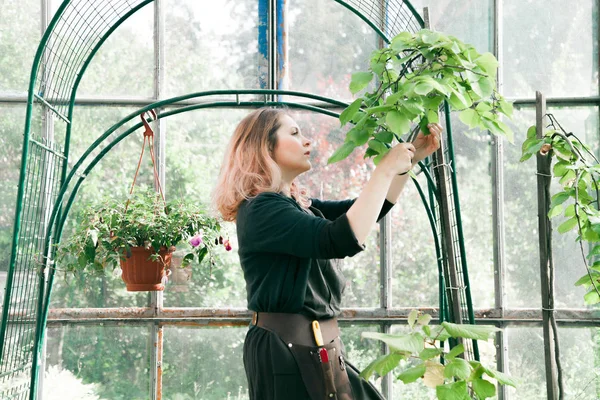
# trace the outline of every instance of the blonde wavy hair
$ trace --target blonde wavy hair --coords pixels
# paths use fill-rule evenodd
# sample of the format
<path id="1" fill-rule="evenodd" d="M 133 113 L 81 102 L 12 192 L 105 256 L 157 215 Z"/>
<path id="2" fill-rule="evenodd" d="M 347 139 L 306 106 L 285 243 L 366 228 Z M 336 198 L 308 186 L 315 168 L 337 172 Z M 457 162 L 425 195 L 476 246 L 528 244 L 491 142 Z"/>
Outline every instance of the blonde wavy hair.
<path id="1" fill-rule="evenodd" d="M 277 193 L 282 190 L 281 171 L 272 154 L 277 144 L 277 131 L 281 125 L 280 116 L 289 115 L 288 110 L 271 108 L 259 108 L 243 118 L 237 126 L 227 146 L 217 182 L 212 194 L 213 207 L 220 213 L 225 221 L 235 221 L 239 207 L 243 201 L 254 197 L 263 192 L 273 192 Z M 302 188 L 294 181 L 291 185 L 291 194 L 302 207 L 307 208 L 310 204 L 306 190 Z"/>

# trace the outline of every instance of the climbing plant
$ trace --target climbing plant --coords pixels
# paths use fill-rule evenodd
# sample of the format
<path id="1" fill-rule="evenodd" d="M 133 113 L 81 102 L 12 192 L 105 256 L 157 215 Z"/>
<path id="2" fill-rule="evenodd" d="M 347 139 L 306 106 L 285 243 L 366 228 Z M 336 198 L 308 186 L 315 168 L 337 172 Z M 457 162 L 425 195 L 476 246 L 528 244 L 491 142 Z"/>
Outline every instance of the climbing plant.
<path id="1" fill-rule="evenodd" d="M 478 53 L 474 47 L 461 41 L 455 37 L 428 30 L 422 30 L 415 33 L 403 32 L 394 37 L 389 45 L 372 53 L 368 72 L 357 72 L 352 75 L 350 90 L 354 95 L 371 86 L 374 90 L 366 91 L 346 108 L 340 115 L 341 126 L 351 123 L 355 125 L 347 132 L 343 145 L 338 148 L 329 159 L 329 164 L 339 161 L 350 155 L 354 149 L 367 144 L 365 158 L 374 157 L 375 165 L 386 154 L 395 138 L 399 142 L 401 136 L 411 131 L 411 124 L 417 122 L 424 134 L 428 134 L 427 124 L 439 122 L 438 112 L 444 101 L 448 102 L 451 110 L 460 112 L 459 117 L 468 127 L 483 129 L 504 137 L 513 143 L 513 131 L 500 120 L 500 113 L 511 118 L 513 110 L 512 104 L 504 99 L 495 89 L 498 62 L 492 53 Z"/>
<path id="2" fill-rule="evenodd" d="M 548 218 L 554 218 L 562 215 L 567 219 L 556 228 L 559 233 L 565 233 L 575 229 L 578 235 L 576 239 L 579 243 L 582 258 L 586 268 L 586 273 L 574 284 L 583 286 L 588 290 L 584 297 L 585 304 L 593 304 L 600 303 L 600 261 L 598 257 L 600 253 L 600 222 L 600 198 L 599 193 L 600 163 L 589 147 L 584 143 L 573 133 L 567 133 L 552 114 L 547 114 L 550 123 L 542 138 L 536 138 L 536 125 L 532 126 L 528 129 L 527 137 L 522 146 L 522 157 L 520 161 L 524 162 L 539 152 L 545 156 L 556 157 L 556 162 L 552 168 L 552 174 L 561 186 L 560 190 L 552 196 Z M 591 249 L 586 256 L 584 246 L 587 241 Z"/>

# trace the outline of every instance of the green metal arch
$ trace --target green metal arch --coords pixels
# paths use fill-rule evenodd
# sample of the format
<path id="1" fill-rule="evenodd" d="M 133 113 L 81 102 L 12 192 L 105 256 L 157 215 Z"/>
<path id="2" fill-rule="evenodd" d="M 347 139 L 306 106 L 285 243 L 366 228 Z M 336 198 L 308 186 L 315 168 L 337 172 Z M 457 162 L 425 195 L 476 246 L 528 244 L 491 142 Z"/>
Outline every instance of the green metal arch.
<path id="1" fill-rule="evenodd" d="M 44 244 L 45 250 L 44 254 L 51 254 L 50 244 L 52 238 L 59 242 L 66 218 L 80 186 L 85 178 L 80 178 L 76 184 L 67 203 L 63 203 L 65 193 L 75 172 L 82 164 L 84 160 L 108 135 L 102 135 L 80 159 L 69 175 L 66 161 L 69 156 L 70 140 L 75 99 L 80 82 L 92 59 L 103 44 L 122 23 L 153 0 L 133 1 L 130 9 L 106 30 L 95 44 L 82 50 L 80 54 L 86 54 L 79 70 L 67 68 L 72 64 L 65 65 L 67 75 L 74 79 L 72 87 L 68 88 L 70 81 L 63 86 L 71 93 L 64 98 L 51 99 L 43 97 L 52 91 L 52 87 L 41 87 L 38 94 L 35 87 L 41 72 L 42 61 L 48 44 L 52 39 L 70 6 L 75 7 L 79 0 L 66 0 L 61 3 L 43 35 L 37 50 L 32 67 L 30 77 L 22 154 L 21 169 L 15 214 L 14 232 L 10 266 L 7 283 L 2 324 L 0 328 L 0 368 L 3 360 L 8 315 L 10 310 L 10 301 L 13 282 L 13 276 L 18 250 L 29 151 L 32 111 L 35 99 L 44 104 L 66 122 L 65 142 L 63 158 L 65 159 L 61 173 L 59 196 L 53 207 Z M 39 350 L 43 340 L 54 271 L 51 267 L 49 281 L 45 284 L 43 272 L 39 273 L 37 319 L 30 389 L 30 398 L 34 396 L 37 378 Z M 304 109 L 336 117 L 338 114 L 324 108 L 299 103 L 269 102 L 216 102 L 186 107 L 161 114 L 160 118 L 200 108 L 275 105 L 287 105 L 293 108 Z M 361 11 L 362 2 L 333 0 L 358 16 L 368 25 L 386 42 L 390 41 L 385 32 L 387 22 L 378 24 Z M 225 91 L 211 91 L 182 96 L 154 103 L 137 111 L 134 116 L 145 110 L 162 106 L 186 99 L 218 94 L 235 94 Z M 429 206 L 419 183 L 415 181 L 432 227 L 438 260 L 438 266 L 441 275 L 441 251 L 432 210 Z M 270 91 L 268 94 L 277 94 L 296 96 L 324 102 L 330 106 L 344 108 L 348 104 L 319 96 L 296 92 Z M 419 27 L 423 27 L 423 21 L 408 0 L 398 0 L 393 3 L 407 6 Z M 97 164 L 107 152 L 103 152 L 101 157 L 96 157 L 86 169 L 87 173 Z M 431 177 L 426 168 L 422 167 L 431 188 L 435 186 Z M 138 128 L 139 124 L 119 137 L 119 142 Z M 267 94 L 257 90 L 244 92 L 246 94 Z M 60 109 L 66 105 L 68 109 L 66 117 Z M 43 271 L 48 267 L 46 257 L 44 259 Z M 120 126 L 125 123 L 128 117 L 119 122 Z M 111 143 L 106 151 L 115 146 Z M 381 2 L 387 6 L 390 1 Z M 71 54 L 70 61 L 76 58 Z"/>

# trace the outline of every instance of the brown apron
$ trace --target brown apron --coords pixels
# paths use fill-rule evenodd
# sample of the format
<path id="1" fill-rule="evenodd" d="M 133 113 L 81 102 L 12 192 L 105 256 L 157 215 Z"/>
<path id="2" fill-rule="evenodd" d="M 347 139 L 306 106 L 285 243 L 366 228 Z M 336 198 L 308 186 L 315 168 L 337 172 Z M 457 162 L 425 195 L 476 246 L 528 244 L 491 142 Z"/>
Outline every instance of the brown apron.
<path id="1" fill-rule="evenodd" d="M 312 400 L 354 400 L 342 351 L 339 327 L 335 318 L 319 321 L 323 339 L 323 346 L 317 346 L 312 329 L 312 319 L 300 314 L 280 313 L 261 313 L 254 313 L 252 324 L 277 334 L 287 345 L 297 364 L 304 384 Z"/>

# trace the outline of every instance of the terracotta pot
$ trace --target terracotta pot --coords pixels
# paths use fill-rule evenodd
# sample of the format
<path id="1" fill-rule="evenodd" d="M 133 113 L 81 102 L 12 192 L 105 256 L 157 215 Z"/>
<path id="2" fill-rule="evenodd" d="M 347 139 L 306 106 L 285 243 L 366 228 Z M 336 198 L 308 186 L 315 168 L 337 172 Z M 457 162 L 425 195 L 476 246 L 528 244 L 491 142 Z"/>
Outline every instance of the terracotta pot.
<path id="1" fill-rule="evenodd" d="M 172 251 L 165 248 L 159 251 L 160 258 L 153 262 L 150 256 L 154 253 L 154 249 L 146 249 L 143 247 L 133 247 L 131 250 L 131 257 L 122 259 L 120 261 L 122 272 L 122 278 L 126 285 L 127 291 L 160 291 L 164 290 L 163 278 L 165 275 L 165 268 L 170 266 L 171 261 Z"/>

